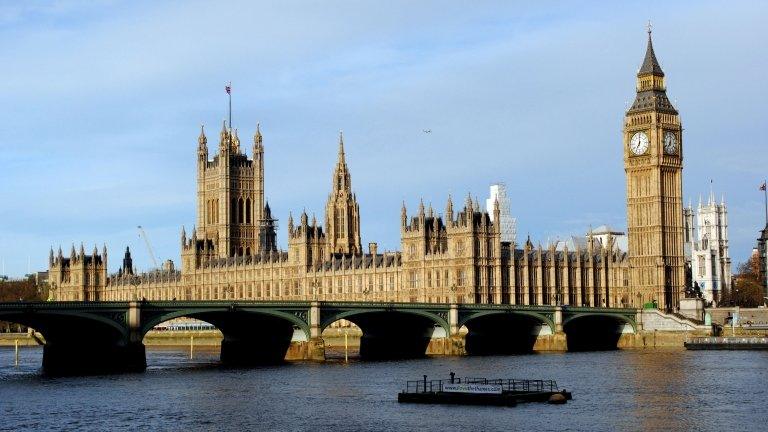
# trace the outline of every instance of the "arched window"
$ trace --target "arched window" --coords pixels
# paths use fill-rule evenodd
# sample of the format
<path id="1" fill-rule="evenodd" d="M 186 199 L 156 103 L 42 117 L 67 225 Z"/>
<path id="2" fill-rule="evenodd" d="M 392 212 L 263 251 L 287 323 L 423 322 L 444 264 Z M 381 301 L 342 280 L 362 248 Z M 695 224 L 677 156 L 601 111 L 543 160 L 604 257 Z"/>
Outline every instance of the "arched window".
<path id="1" fill-rule="evenodd" d="M 244 204 L 242 198 L 239 198 L 238 201 L 237 206 L 238 206 L 237 210 L 238 214 L 238 223 L 243 223 L 245 219 L 244 210 Z"/>
<path id="2" fill-rule="evenodd" d="M 213 215 L 214 223 L 219 223 L 219 199 L 217 199 L 213 201 L 214 206 L 213 211 L 214 217 Z"/>
<path id="3" fill-rule="evenodd" d="M 251 201 L 249 197 L 245 202 L 245 222 L 247 223 L 251 223 Z"/>
<path id="4" fill-rule="evenodd" d="M 231 208 L 230 217 L 231 223 L 236 223 L 237 221 L 238 210 L 237 207 L 237 201 L 234 197 L 231 202 Z"/>

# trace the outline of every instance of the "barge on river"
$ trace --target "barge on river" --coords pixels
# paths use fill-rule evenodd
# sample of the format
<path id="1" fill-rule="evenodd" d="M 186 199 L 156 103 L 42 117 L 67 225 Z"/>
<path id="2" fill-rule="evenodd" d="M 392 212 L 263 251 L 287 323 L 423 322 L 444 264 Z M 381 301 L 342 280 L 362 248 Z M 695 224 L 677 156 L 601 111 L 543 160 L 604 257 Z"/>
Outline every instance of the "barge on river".
<path id="1" fill-rule="evenodd" d="M 552 380 L 495 379 L 481 378 L 456 378 L 453 372 L 450 379 L 428 380 L 425 374 L 422 380 L 407 381 L 405 389 L 398 394 L 398 402 L 403 403 L 479 405 L 512 406 L 526 402 L 546 402 L 560 404 L 572 399 L 572 394 L 564 389 L 558 389 L 556 381 Z"/>

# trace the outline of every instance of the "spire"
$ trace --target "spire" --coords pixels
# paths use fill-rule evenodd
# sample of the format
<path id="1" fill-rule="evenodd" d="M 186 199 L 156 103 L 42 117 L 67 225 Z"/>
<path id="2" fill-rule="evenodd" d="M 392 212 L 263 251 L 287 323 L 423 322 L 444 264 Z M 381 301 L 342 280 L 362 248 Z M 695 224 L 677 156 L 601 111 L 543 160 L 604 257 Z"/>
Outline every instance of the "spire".
<path id="1" fill-rule="evenodd" d="M 452 221 L 453 219 L 453 205 L 451 195 L 449 194 L 446 206 L 445 215 L 446 221 Z"/>
<path id="2" fill-rule="evenodd" d="M 292 214 L 293 213 L 289 211 L 288 223 L 288 227 L 289 233 L 293 232 L 294 226 L 294 222 Z"/>
<path id="3" fill-rule="evenodd" d="M 234 131 L 232 139 L 232 149 L 233 153 L 239 153 L 240 151 L 240 141 L 238 135 L 238 130 L 234 128 Z"/>
<path id="4" fill-rule="evenodd" d="M 52 265 L 54 261 L 54 254 L 52 246 L 50 249 L 49 258 L 49 265 Z"/>
<path id="5" fill-rule="evenodd" d="M 220 137 L 222 140 L 222 141 L 226 139 L 228 134 L 227 128 L 227 124 L 226 120 L 223 120 L 222 124 L 222 128 L 220 132 Z"/>
<path id="6" fill-rule="evenodd" d="M 664 81 L 664 73 L 661 68 L 655 54 L 651 36 L 650 24 L 649 22 L 647 48 L 643 62 L 637 74 L 636 98 L 629 110 L 628 113 L 647 111 L 654 111 L 667 113 L 677 115 L 678 113 L 666 95 L 666 89 Z"/>
<path id="7" fill-rule="evenodd" d="M 343 136 L 343 131 L 339 130 L 339 142 L 338 159 L 339 163 L 344 163 L 345 158 Z"/>
<path id="8" fill-rule="evenodd" d="M 710 193 L 708 199 L 708 205 L 711 206 L 715 205 L 716 203 L 716 201 L 713 189 L 713 181 L 714 180 L 710 179 Z"/>
<path id="9" fill-rule="evenodd" d="M 207 143 L 207 138 L 204 131 L 204 126 L 205 125 L 201 124 L 200 129 L 200 134 L 198 138 L 198 142 L 201 149 L 206 147 Z"/>
<path id="10" fill-rule="evenodd" d="M 253 138 L 254 140 L 254 144 L 259 145 L 263 144 L 262 143 L 262 135 L 260 131 L 260 123 L 257 123 L 257 128 Z"/>
<path id="11" fill-rule="evenodd" d="M 402 202 L 401 213 L 401 224 L 404 228 L 406 226 L 407 222 L 407 212 L 406 208 L 405 201 Z"/>
<path id="12" fill-rule="evenodd" d="M 222 128 L 220 132 L 220 140 L 219 144 L 220 150 L 229 150 L 230 146 L 230 135 L 227 129 L 227 124 L 225 119 L 222 123 Z"/>
<path id="13" fill-rule="evenodd" d="M 434 214 L 433 209 L 431 202 L 430 202 L 428 206 L 427 215 L 427 217 L 432 218 Z"/>
<path id="14" fill-rule="evenodd" d="M 181 235 L 182 248 L 185 244 L 186 244 L 187 240 L 185 228 L 186 227 L 182 226 Z"/>
<path id="15" fill-rule="evenodd" d="M 423 217 L 425 213 L 425 209 L 423 201 L 423 199 L 420 199 L 420 202 L 418 210 L 418 215 L 419 217 Z"/>
<path id="16" fill-rule="evenodd" d="M 641 67 L 638 72 L 638 76 L 651 74 L 663 77 L 664 74 L 655 55 L 652 42 L 652 30 L 650 20 L 647 29 L 648 37 L 646 53 Z"/>

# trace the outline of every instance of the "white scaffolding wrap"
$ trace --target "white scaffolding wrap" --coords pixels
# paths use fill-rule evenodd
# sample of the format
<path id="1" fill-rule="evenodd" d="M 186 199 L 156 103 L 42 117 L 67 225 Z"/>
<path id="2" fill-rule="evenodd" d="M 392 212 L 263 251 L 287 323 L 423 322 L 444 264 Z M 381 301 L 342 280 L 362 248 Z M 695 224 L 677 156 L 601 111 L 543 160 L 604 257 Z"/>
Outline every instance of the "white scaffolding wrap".
<path id="1" fill-rule="evenodd" d="M 510 201 L 506 191 L 506 187 L 504 183 L 498 183 L 490 186 L 490 196 L 486 201 L 486 208 L 492 221 L 494 221 L 494 203 L 498 198 L 500 215 L 501 242 L 512 242 L 516 241 L 516 219 L 511 216 Z"/>

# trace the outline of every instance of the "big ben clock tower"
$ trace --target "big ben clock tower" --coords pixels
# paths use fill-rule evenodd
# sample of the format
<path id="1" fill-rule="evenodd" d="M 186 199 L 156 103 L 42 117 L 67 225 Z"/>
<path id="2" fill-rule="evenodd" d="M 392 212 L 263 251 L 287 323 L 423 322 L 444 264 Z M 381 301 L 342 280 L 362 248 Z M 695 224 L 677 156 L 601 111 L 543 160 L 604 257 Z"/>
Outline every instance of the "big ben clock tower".
<path id="1" fill-rule="evenodd" d="M 663 72 L 654 53 L 649 25 L 647 49 L 642 65 L 637 75 L 637 95 L 630 109 L 626 112 L 623 131 L 624 159 L 627 193 L 627 220 L 629 239 L 630 288 L 635 292 L 633 300 L 638 308 L 643 303 L 656 301 L 659 307 L 668 310 L 676 309 L 685 282 L 682 204 L 682 129 L 678 113 L 667 97 Z"/>

